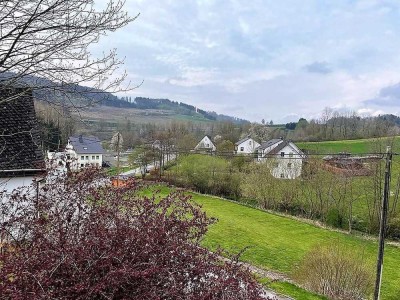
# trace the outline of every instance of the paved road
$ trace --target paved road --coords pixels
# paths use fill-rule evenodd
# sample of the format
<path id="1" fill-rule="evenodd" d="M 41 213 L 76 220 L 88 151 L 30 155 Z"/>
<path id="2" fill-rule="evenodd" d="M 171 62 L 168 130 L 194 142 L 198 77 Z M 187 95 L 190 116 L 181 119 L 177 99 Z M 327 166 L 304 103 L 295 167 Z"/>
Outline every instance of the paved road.
<path id="1" fill-rule="evenodd" d="M 122 173 L 119 175 L 126 176 L 134 176 L 137 174 L 142 174 L 143 169 L 139 167 Z M 164 161 L 166 164 L 166 162 L 174 160 L 177 157 L 173 154 L 168 156 L 166 154 L 164 157 Z M 153 170 L 156 166 L 157 168 L 159 164 L 158 165 L 156 161 L 156 165 L 152 164 L 147 165 L 146 169 L 149 171 Z"/>

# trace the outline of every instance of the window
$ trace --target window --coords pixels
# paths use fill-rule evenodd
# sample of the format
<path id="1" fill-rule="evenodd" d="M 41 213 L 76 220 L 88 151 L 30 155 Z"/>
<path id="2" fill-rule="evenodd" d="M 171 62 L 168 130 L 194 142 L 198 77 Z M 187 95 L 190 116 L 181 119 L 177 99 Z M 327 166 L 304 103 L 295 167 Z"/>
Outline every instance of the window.
<path id="1" fill-rule="evenodd" d="M 89 156 L 86 156 L 86 160 L 89 160 Z"/>
<path id="2" fill-rule="evenodd" d="M 283 157 L 285 156 L 285 152 L 281 152 L 280 154 L 282 158 Z"/>
<path id="3" fill-rule="evenodd" d="M 84 164 L 80 164 L 80 167 L 83 168 L 84 166 Z"/>
<path id="4" fill-rule="evenodd" d="M 92 160 L 96 159 L 95 158 L 94 154 L 93 156 L 92 154 Z"/>
<path id="5" fill-rule="evenodd" d="M 283 173 L 281 173 L 280 176 L 280 178 L 285 178 Z"/>
<path id="6" fill-rule="evenodd" d="M 289 169 L 292 167 L 292 163 L 288 163 L 287 166 L 288 170 Z"/>
<path id="7" fill-rule="evenodd" d="M 240 147 L 240 151 L 244 151 L 244 147 Z"/>
<path id="8" fill-rule="evenodd" d="M 249 145 L 251 145 L 252 141 L 249 141 Z"/>
<path id="9" fill-rule="evenodd" d="M 81 160 L 84 160 L 84 156 L 81 156 Z"/>
<path id="10" fill-rule="evenodd" d="M 83 147 L 84 151 L 85 150 L 89 149 L 87 147 Z"/>
<path id="11" fill-rule="evenodd" d="M 97 154 L 96 159 L 99 159 L 99 156 Z"/>
<path id="12" fill-rule="evenodd" d="M 293 152 L 290 152 L 289 154 L 289 158 L 290 156 L 292 159 L 293 155 Z"/>
<path id="13" fill-rule="evenodd" d="M 67 154 L 66 157 L 68 160 L 71 159 L 70 154 Z"/>

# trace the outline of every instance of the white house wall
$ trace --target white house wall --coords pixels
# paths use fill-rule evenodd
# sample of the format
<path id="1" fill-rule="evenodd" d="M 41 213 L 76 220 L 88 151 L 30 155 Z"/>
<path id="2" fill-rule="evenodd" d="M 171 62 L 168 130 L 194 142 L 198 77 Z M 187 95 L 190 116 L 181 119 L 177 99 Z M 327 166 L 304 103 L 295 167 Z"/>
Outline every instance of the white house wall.
<path id="1" fill-rule="evenodd" d="M 295 152 L 292 147 L 288 145 L 281 150 L 276 156 L 275 161 L 275 166 L 271 172 L 274 177 L 278 178 L 291 179 L 295 179 L 301 175 L 302 167 L 302 160 L 303 160 L 302 156 Z M 281 153 L 285 153 L 282 158 Z"/>
<path id="2" fill-rule="evenodd" d="M 290 144 L 286 146 L 278 153 L 272 156 L 260 157 L 257 159 L 261 162 L 267 162 L 267 167 L 271 169 L 271 173 L 275 178 L 290 179 L 294 179 L 300 176 L 302 171 L 303 156 L 298 151 L 298 147 L 293 147 L 294 143 L 290 143 Z M 276 144 L 268 148 L 275 148 L 279 143 Z M 284 153 L 284 156 L 281 156 L 281 153 Z"/>
<path id="3" fill-rule="evenodd" d="M 87 166 L 93 166 L 100 167 L 101 169 L 103 159 L 103 155 L 101 154 L 81 154 L 77 153 L 77 157 L 76 164 L 79 169 L 83 168 Z"/>
<path id="4" fill-rule="evenodd" d="M 12 177 L 0 178 L 0 192 L 4 192 L 7 194 L 11 193 L 13 190 L 21 188 L 29 188 L 33 182 L 34 180 L 34 176 L 27 176 L 25 177 Z"/>
<path id="5" fill-rule="evenodd" d="M 205 136 L 197 145 L 195 148 L 195 150 L 208 149 L 215 151 L 216 149 L 215 145 L 213 143 L 209 137 L 207 136 Z"/>
<path id="6" fill-rule="evenodd" d="M 256 148 L 260 146 L 261 145 L 252 139 L 249 139 L 241 143 L 237 146 L 237 154 L 249 154 L 254 153 Z"/>

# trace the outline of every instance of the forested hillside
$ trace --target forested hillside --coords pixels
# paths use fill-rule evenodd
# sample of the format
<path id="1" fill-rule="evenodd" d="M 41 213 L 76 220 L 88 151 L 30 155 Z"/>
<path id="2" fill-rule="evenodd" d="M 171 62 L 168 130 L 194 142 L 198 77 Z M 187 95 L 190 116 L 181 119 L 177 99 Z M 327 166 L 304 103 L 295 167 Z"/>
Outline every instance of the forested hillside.
<path id="1" fill-rule="evenodd" d="M 181 102 L 169 100 L 170 99 L 155 99 L 151 98 L 137 97 L 133 99 L 130 97 L 125 97 L 119 98 L 109 93 L 109 96 L 105 95 L 100 95 L 100 97 L 93 95 L 98 101 L 101 105 L 115 107 L 121 107 L 143 109 L 158 109 L 174 111 L 176 114 L 187 115 L 193 115 L 197 113 L 201 115 L 205 118 L 209 120 L 224 121 L 231 121 L 235 123 L 249 122 L 246 120 L 213 112 L 203 110 L 192 105 Z"/>

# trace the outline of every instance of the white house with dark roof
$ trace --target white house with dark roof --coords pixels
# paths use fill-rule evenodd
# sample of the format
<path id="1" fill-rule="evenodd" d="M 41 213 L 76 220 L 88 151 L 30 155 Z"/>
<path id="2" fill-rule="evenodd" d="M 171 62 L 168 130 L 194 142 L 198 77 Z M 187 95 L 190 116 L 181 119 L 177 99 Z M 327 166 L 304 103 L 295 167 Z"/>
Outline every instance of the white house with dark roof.
<path id="1" fill-rule="evenodd" d="M 244 138 L 235 143 L 235 154 L 251 154 L 256 152 L 256 149 L 261 145 L 253 139 L 249 137 L 245 137 L 247 138 Z"/>
<path id="2" fill-rule="evenodd" d="M 305 155 L 293 142 L 280 139 L 273 139 L 263 143 L 256 149 L 257 153 L 257 160 L 260 162 L 265 162 L 271 170 L 271 174 L 276 178 L 289 179 L 294 179 L 300 176 L 302 170 L 303 160 L 305 159 Z"/>
<path id="3" fill-rule="evenodd" d="M 104 150 L 99 139 L 93 136 L 81 136 L 72 136 L 68 139 L 68 143 L 65 150 L 67 158 L 71 160 L 71 169 L 81 169 L 89 166 L 93 166 L 101 168 L 103 159 Z"/>
<path id="4" fill-rule="evenodd" d="M 207 135 L 202 138 L 202 139 L 196 146 L 194 149 L 196 151 L 210 152 L 214 152 L 216 151 L 216 147 L 214 143 L 212 141 L 210 136 Z"/>
<path id="5" fill-rule="evenodd" d="M 45 166 L 42 151 L 40 147 L 41 143 L 33 101 L 32 91 L 25 88 L 8 88 L 2 89 L 0 86 L 0 100 L 7 99 L 0 105 L 0 201 L 3 193 L 7 194 L 11 193 L 14 189 L 25 188 L 36 182 L 37 184 L 45 174 Z"/>

